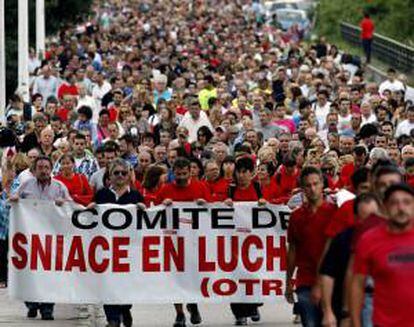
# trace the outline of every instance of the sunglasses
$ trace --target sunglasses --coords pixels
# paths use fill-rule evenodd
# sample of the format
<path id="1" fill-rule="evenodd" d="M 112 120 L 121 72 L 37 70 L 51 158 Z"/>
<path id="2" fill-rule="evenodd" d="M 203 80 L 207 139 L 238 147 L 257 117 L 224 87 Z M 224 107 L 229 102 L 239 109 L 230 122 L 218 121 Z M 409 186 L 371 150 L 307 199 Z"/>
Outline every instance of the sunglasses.
<path id="1" fill-rule="evenodd" d="M 123 177 L 127 176 L 128 172 L 126 171 L 114 171 L 113 174 L 115 176 L 125 176 Z"/>

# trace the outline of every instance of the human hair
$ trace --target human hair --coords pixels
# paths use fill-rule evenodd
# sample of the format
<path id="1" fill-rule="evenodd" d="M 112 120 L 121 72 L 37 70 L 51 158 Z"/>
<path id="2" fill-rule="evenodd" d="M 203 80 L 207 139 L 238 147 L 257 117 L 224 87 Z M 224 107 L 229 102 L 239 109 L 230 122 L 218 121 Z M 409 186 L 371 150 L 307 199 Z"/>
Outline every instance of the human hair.
<path id="1" fill-rule="evenodd" d="M 109 175 L 112 175 L 116 167 L 120 166 L 126 170 L 129 171 L 131 166 L 130 165 L 126 160 L 120 158 L 116 158 L 110 163 L 109 168 Z"/>
<path id="2" fill-rule="evenodd" d="M 173 166 L 173 170 L 179 169 L 190 168 L 190 164 L 191 164 L 190 160 L 184 157 L 177 157 L 175 161 L 174 162 Z"/>
<path id="3" fill-rule="evenodd" d="M 60 157 L 59 162 L 61 162 L 66 159 L 70 159 L 68 160 L 72 161 L 72 163 L 75 163 L 75 161 L 74 157 L 71 153 L 68 153 L 64 154 Z"/>
<path id="4" fill-rule="evenodd" d="M 199 174 L 198 178 L 202 178 L 204 174 L 204 168 L 202 163 L 201 160 L 195 157 L 192 157 L 188 160 L 190 160 L 190 164 L 193 163 L 194 163 L 198 166 L 199 170 Z"/>
<path id="5" fill-rule="evenodd" d="M 92 118 L 93 114 L 92 110 L 89 106 L 83 105 L 77 111 L 78 115 L 82 114 L 86 116 L 87 120 L 90 120 Z"/>
<path id="6" fill-rule="evenodd" d="M 249 156 L 243 156 L 236 160 L 235 165 L 235 172 L 239 172 L 243 170 L 245 170 L 253 172 L 255 167 L 255 165 L 253 159 Z"/>
<path id="7" fill-rule="evenodd" d="M 362 193 L 355 198 L 354 202 L 353 211 L 355 215 L 358 215 L 359 206 L 362 204 L 367 204 L 371 202 L 375 202 L 378 206 L 380 206 L 380 202 L 378 198 L 375 194 L 371 193 Z"/>
<path id="8" fill-rule="evenodd" d="M 351 176 L 351 183 L 355 191 L 357 189 L 360 184 L 364 183 L 369 181 L 370 171 L 370 169 L 364 166 L 357 169 Z"/>
<path id="9" fill-rule="evenodd" d="M 42 161 L 46 161 L 49 162 L 51 169 L 53 166 L 52 160 L 47 156 L 43 155 L 42 155 L 38 157 L 34 160 L 33 167 L 36 168 L 38 163 L 38 162 Z"/>
<path id="10" fill-rule="evenodd" d="M 312 166 L 308 166 L 302 169 L 300 176 L 300 185 L 303 187 L 305 185 L 305 181 L 307 177 L 314 174 L 319 176 L 320 179 L 323 180 L 323 178 L 321 170 L 315 167 Z"/>
<path id="11" fill-rule="evenodd" d="M 387 163 L 389 164 L 383 164 L 376 167 L 374 168 L 373 166 L 373 177 L 377 180 L 381 177 L 385 175 L 397 174 L 398 175 L 403 179 L 403 175 L 399 168 L 390 162 Z"/>
<path id="12" fill-rule="evenodd" d="M 75 135 L 74 139 L 81 139 L 86 141 L 86 136 L 83 134 L 79 132 Z"/>
<path id="13" fill-rule="evenodd" d="M 167 172 L 166 168 L 164 166 L 160 165 L 150 165 L 146 171 L 144 175 L 143 184 L 142 184 L 145 189 L 152 190 L 159 184 L 160 178 L 161 176 Z"/>

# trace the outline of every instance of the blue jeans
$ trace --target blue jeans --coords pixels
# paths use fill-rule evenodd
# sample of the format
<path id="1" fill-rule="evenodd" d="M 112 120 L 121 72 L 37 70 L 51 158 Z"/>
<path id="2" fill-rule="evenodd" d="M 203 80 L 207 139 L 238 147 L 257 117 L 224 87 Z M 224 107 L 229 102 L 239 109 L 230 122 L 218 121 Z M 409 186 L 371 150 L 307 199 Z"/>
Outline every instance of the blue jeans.
<path id="1" fill-rule="evenodd" d="M 26 307 L 29 309 L 35 309 L 40 311 L 41 315 L 48 314 L 53 314 L 54 307 L 54 303 L 49 303 L 31 302 L 25 302 Z"/>
<path id="2" fill-rule="evenodd" d="M 299 287 L 296 292 L 298 298 L 297 309 L 301 318 L 302 325 L 305 327 L 317 327 L 321 325 L 322 317 L 322 313 L 319 306 L 316 305 L 311 302 L 311 287 Z"/>
<path id="3" fill-rule="evenodd" d="M 362 326 L 365 327 L 373 327 L 372 319 L 373 307 L 373 295 L 371 294 L 365 294 L 364 305 L 363 304 L 362 315 Z"/>
<path id="4" fill-rule="evenodd" d="M 121 323 L 123 315 L 124 312 L 129 311 L 132 307 L 132 305 L 104 305 L 104 311 L 108 322 L 119 323 Z"/>

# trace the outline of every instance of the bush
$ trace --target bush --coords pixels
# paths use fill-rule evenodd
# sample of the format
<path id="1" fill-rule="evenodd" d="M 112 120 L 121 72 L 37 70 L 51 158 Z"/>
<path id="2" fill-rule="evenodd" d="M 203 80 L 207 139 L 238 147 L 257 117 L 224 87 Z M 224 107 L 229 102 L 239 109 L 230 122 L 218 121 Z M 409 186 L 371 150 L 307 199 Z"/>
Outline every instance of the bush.
<path id="1" fill-rule="evenodd" d="M 376 33 L 383 35 L 407 44 L 414 45 L 414 6 L 410 4 L 411 0 L 367 0 L 363 1 L 347 0 L 336 1 L 328 0 L 321 0 L 318 9 L 317 24 L 316 28 L 319 35 L 326 35 L 328 39 L 335 40 L 340 39 L 340 32 L 339 23 L 343 21 L 353 24 L 358 25 L 365 11 L 370 13 L 376 27 Z"/>

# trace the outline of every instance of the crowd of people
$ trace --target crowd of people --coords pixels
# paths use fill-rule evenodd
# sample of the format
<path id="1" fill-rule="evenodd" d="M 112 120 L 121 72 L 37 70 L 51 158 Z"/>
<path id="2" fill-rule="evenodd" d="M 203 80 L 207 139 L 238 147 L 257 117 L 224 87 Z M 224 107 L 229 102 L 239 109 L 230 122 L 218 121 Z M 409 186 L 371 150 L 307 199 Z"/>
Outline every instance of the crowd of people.
<path id="1" fill-rule="evenodd" d="M 90 207 L 101 203 L 136 204 L 143 208 L 159 204 L 170 205 L 175 201 L 223 202 L 230 206 L 237 201 L 257 201 L 259 205 L 274 204 L 288 205 L 292 210 L 288 231 L 288 251 L 285 296 L 303 326 L 408 326 L 412 324 L 410 309 L 414 307 L 413 277 L 414 239 L 414 106 L 405 96 L 407 79 L 391 68 L 381 84 L 368 81 L 352 56 L 341 52 L 322 37 L 312 42 L 302 42 L 303 33 L 295 26 L 283 32 L 278 25 L 265 21 L 256 1 L 245 0 L 151 1 L 95 1 L 91 12 L 95 14 L 85 23 L 65 28 L 49 43 L 43 60 L 38 60 L 32 51 L 30 57 L 31 100 L 26 102 L 18 92 L 11 97 L 6 111 L 7 125 L 0 130 L 2 174 L 2 195 L 0 208 L 1 278 L 4 287 L 7 277 L 8 214 L 11 202 L 23 197 L 55 201 L 58 206 L 69 200 Z M 109 326 L 132 326 L 131 305 L 104 305 Z M 237 326 L 260 320 L 259 304 L 233 303 L 231 307 Z M 33 318 L 40 312 L 42 319 L 53 320 L 53 303 L 27 303 L 28 317 Z M 175 327 L 186 326 L 184 304 L 175 304 L 176 314 Z M 198 324 L 203 320 L 196 304 L 187 304 L 191 323 Z"/>

